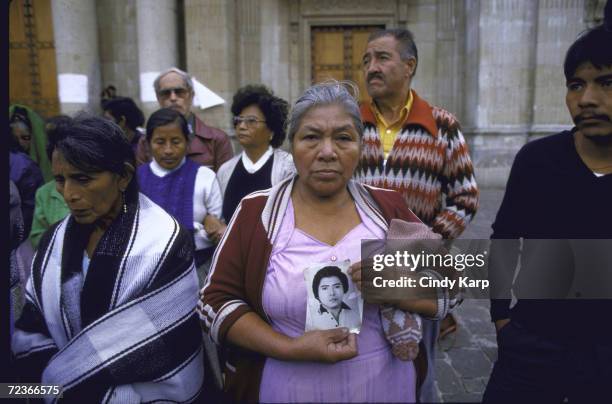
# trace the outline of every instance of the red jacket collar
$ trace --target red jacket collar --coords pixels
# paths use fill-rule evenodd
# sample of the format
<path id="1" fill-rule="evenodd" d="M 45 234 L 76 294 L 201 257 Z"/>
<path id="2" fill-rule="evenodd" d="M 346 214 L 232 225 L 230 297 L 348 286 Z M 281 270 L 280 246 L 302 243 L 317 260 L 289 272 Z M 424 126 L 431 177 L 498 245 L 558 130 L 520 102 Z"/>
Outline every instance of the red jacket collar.
<path id="1" fill-rule="evenodd" d="M 206 139 L 213 139 L 214 137 L 209 128 L 202 120 L 198 118 L 198 117 L 194 112 L 193 115 L 193 120 L 194 124 L 193 131 L 195 135 Z"/>
<path id="2" fill-rule="evenodd" d="M 426 129 L 433 137 L 437 137 L 438 131 L 437 125 L 432 113 L 432 108 L 426 101 L 419 97 L 415 90 L 411 90 L 413 95 L 413 104 L 407 119 L 403 126 L 412 125 L 414 124 L 419 125 Z M 363 121 L 376 126 L 376 119 L 374 113 L 371 108 L 369 103 L 362 103 L 360 107 L 361 115 Z"/>

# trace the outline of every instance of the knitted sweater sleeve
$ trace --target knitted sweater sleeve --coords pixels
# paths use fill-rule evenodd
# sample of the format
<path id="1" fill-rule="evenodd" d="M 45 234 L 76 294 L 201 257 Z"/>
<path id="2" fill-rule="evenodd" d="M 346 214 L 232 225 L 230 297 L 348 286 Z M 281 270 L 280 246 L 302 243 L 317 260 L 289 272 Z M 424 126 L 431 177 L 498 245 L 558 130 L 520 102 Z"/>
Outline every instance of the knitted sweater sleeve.
<path id="1" fill-rule="evenodd" d="M 452 116 L 446 118 L 450 123 L 446 122 L 439 125 L 440 133 L 447 141 L 445 164 L 441 174 L 441 179 L 444 202 L 444 207 L 434 219 L 432 223 L 433 230 L 445 238 L 452 239 L 458 237 L 465 229 L 476 213 L 478 206 L 479 192 L 474 174 L 474 170 L 467 144 L 459 128 L 459 125 Z"/>

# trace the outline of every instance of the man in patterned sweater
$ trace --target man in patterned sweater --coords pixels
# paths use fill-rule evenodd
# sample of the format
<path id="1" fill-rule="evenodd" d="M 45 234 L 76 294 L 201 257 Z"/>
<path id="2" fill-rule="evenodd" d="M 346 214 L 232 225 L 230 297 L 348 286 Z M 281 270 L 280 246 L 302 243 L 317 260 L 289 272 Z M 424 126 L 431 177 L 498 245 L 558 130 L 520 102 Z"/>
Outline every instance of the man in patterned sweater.
<path id="1" fill-rule="evenodd" d="M 362 60 L 367 90 L 373 101 L 361 105 L 362 118 L 365 126 L 363 149 L 358 177 L 362 182 L 379 187 L 397 190 L 403 195 L 412 211 L 426 224 L 445 238 L 456 238 L 462 233 L 475 214 L 478 206 L 478 191 L 471 159 L 457 120 L 452 114 L 438 107 L 431 106 L 411 89 L 411 81 L 418 63 L 417 49 L 410 31 L 403 29 L 388 29 L 374 32 L 370 37 Z"/>
<path id="2" fill-rule="evenodd" d="M 411 81 L 416 71 L 418 60 L 417 49 L 410 31 L 403 29 L 379 30 L 371 34 L 362 61 L 367 90 L 373 101 L 361 105 L 361 113 L 365 128 L 360 166 L 356 175 L 357 179 L 369 185 L 396 190 L 402 194 L 411 210 L 427 225 L 447 239 L 456 238 L 462 233 L 475 214 L 478 206 L 478 191 L 471 159 L 457 120 L 452 114 L 438 107 L 431 106 L 411 89 Z M 421 390 L 420 401 L 430 402 L 435 400 L 433 384 L 435 369 L 431 366 Z M 437 324 L 426 329 L 435 330 L 432 335 L 423 334 L 423 343 L 429 345 L 428 352 L 434 352 L 438 329 Z M 455 320 L 450 315 L 442 321 L 442 335 L 457 328 Z"/>

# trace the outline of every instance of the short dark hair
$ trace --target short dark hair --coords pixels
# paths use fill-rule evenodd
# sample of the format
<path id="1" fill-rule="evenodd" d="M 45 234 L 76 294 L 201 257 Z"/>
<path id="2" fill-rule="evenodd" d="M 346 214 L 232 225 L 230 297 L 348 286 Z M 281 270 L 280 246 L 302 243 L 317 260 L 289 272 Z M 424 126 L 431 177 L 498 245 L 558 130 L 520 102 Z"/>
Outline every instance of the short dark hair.
<path id="1" fill-rule="evenodd" d="M 105 102 L 104 107 L 104 111 L 108 111 L 118 123 L 122 117 L 125 117 L 127 126 L 132 130 L 135 130 L 144 124 L 145 120 L 143 112 L 138 107 L 132 99 L 128 97 L 115 97 Z"/>
<path id="2" fill-rule="evenodd" d="M 279 97 L 275 96 L 272 91 L 265 86 L 261 85 L 246 85 L 238 90 L 233 98 L 231 109 L 233 116 L 237 116 L 247 107 L 251 105 L 257 105 L 265 117 L 267 127 L 273 132 L 273 136 L 269 144 L 274 148 L 280 147 L 286 138 L 286 125 L 289 108 L 288 102 Z"/>
<path id="3" fill-rule="evenodd" d="M 179 112 L 170 108 L 163 108 L 154 112 L 148 119 L 146 127 L 146 138 L 147 142 L 151 141 L 154 131 L 159 127 L 171 124 L 176 124 L 181 130 L 187 141 L 189 140 L 189 132 L 190 134 L 188 123 L 185 117 Z"/>
<path id="4" fill-rule="evenodd" d="M 564 73 L 567 81 L 575 74 L 577 68 L 583 63 L 590 62 L 595 68 L 600 69 L 604 67 L 612 66 L 612 31 L 608 30 L 602 25 L 601 25 L 583 32 L 570 47 L 567 52 L 564 64 Z"/>
<path id="5" fill-rule="evenodd" d="M 55 148 L 69 164 L 86 172 L 110 172 L 123 176 L 127 173 L 125 163 L 135 167 L 135 157 L 134 152 L 124 133 L 118 125 L 107 119 L 85 113 L 81 113 L 76 116 L 62 121 L 62 124 L 55 127 L 53 136 L 57 139 Z M 130 203 L 138 199 L 138 186 L 135 174 L 125 192 L 126 198 Z"/>
<path id="6" fill-rule="evenodd" d="M 63 138 L 64 132 L 60 129 L 64 125 L 70 125 L 73 119 L 66 115 L 59 115 L 48 118 L 45 122 L 45 129 L 47 137 L 47 141 L 46 152 L 50 161 L 52 158 L 52 154 L 56 147 L 58 142 Z"/>
<path id="7" fill-rule="evenodd" d="M 381 37 L 390 36 L 397 40 L 399 47 L 399 52 L 401 60 L 406 61 L 413 57 L 416 62 L 412 77 L 416 73 L 416 69 L 418 64 L 418 51 L 414 40 L 414 36 L 410 30 L 399 28 L 394 28 L 392 29 L 383 29 L 372 32 L 368 38 L 368 43 Z"/>
<path id="8" fill-rule="evenodd" d="M 337 277 L 341 281 L 343 288 L 344 293 L 346 293 L 349 287 L 347 275 L 343 273 L 339 267 L 335 266 L 327 266 L 320 269 L 314 276 L 312 286 L 314 295 L 316 299 L 319 299 L 318 290 L 320 283 L 323 278 L 332 277 Z"/>

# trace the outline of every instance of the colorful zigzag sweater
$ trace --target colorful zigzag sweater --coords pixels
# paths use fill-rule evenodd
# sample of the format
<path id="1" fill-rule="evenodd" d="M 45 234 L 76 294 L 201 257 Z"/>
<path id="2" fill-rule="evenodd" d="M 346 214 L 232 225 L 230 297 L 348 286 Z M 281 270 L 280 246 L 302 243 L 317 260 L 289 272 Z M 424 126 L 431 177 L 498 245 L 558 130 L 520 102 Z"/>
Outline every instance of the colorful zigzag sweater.
<path id="1" fill-rule="evenodd" d="M 479 193 L 469 152 L 458 122 L 452 114 L 440 108 L 431 106 L 412 90 L 414 99 L 413 105 L 405 123 L 397 135 L 392 149 L 385 164 L 383 149 L 374 114 L 369 104 L 362 104 L 361 112 L 365 127 L 360 165 L 357 171 L 356 179 L 366 184 L 378 187 L 397 190 L 401 193 L 412 211 L 426 224 L 445 238 L 456 238 L 461 234 L 476 213 Z"/>

